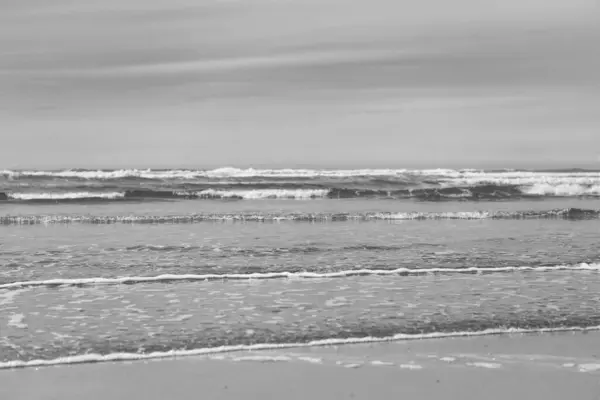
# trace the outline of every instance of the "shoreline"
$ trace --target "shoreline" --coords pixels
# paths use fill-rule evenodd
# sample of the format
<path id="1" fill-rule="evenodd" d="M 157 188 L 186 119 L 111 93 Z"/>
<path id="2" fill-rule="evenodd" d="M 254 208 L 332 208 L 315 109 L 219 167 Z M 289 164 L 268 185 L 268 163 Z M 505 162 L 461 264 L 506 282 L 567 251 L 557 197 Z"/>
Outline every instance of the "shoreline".
<path id="1" fill-rule="evenodd" d="M 105 363 L 5 370 L 0 371 L 0 398 L 38 400 L 58 397 L 65 400 L 85 398 L 89 400 L 145 398 L 150 400 L 167 398 L 188 399 L 206 398 L 217 399 L 254 399 L 275 398 L 298 399 L 312 398 L 319 399 L 345 398 L 368 399 L 388 399 L 403 395 L 412 398 L 486 399 L 505 399 L 509 397 L 551 400 L 575 395 L 579 399 L 596 399 L 600 392 L 600 332 L 570 333 L 524 334 L 445 338 L 424 340 L 225 353 L 202 356 L 113 363 Z"/>
<path id="2" fill-rule="evenodd" d="M 335 346 L 346 346 L 368 344 L 398 343 L 441 339 L 474 338 L 494 336 L 535 335 L 541 336 L 546 334 L 575 333 L 587 334 L 596 333 L 600 337 L 600 326 L 592 326 L 588 327 L 566 327 L 527 329 L 517 328 L 496 328 L 479 331 L 449 332 L 435 332 L 419 334 L 398 334 L 387 337 L 365 337 L 340 339 L 336 338 L 317 340 L 304 343 L 265 343 L 246 345 L 236 345 L 183 350 L 172 350 L 163 352 L 143 353 L 114 353 L 103 355 L 94 353 L 64 357 L 47 360 L 12 361 L 0 362 L 0 370 L 23 369 L 67 365 L 156 360 L 166 360 L 180 358 L 207 356 L 218 354 L 254 351 L 266 352 L 276 350 L 286 350 L 319 348 Z"/>

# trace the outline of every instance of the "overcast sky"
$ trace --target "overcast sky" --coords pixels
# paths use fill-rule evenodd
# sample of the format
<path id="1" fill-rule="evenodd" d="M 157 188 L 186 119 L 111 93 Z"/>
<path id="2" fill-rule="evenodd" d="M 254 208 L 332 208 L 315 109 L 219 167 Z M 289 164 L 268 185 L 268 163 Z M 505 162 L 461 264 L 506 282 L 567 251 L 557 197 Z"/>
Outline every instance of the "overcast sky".
<path id="1" fill-rule="evenodd" d="M 85 0 L 3 0 L 0 22 L 0 168 L 67 168 L 263 166 L 382 167 L 600 167 L 600 3 L 596 0 Z"/>

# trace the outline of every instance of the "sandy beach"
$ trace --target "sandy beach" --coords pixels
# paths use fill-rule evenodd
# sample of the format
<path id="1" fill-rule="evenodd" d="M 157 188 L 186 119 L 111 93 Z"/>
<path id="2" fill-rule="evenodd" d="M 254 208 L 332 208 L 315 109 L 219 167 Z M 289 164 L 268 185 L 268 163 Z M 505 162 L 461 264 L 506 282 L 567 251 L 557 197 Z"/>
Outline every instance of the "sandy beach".
<path id="1" fill-rule="evenodd" d="M 165 399 L 239 399 L 283 398 L 288 399 L 390 399 L 395 398 L 444 399 L 554 399 L 575 398 L 583 400 L 600 399 L 600 332 L 572 333 L 488 336 L 472 338 L 454 338 L 268 351 L 223 353 L 210 356 L 136 362 L 106 363 L 8 370 L 0 371 L 0 397 L 6 399 Z"/>

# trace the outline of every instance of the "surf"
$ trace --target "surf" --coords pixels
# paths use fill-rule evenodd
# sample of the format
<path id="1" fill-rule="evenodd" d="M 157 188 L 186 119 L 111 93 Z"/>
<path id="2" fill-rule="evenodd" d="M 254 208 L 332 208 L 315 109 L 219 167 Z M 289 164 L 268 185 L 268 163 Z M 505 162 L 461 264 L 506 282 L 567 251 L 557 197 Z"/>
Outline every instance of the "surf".
<path id="1" fill-rule="evenodd" d="M 534 272 L 563 271 L 576 272 L 600 272 L 600 263 L 581 263 L 576 265 L 532 266 L 483 267 L 446 268 L 408 268 L 384 269 L 358 269 L 329 272 L 284 272 L 205 274 L 165 274 L 154 276 L 140 276 L 105 278 L 101 277 L 66 279 L 61 278 L 35 281 L 25 281 L 0 284 L 0 290 L 16 289 L 31 287 L 80 286 L 111 285 L 123 285 L 153 283 L 165 283 L 183 281 L 196 281 L 243 280 L 290 279 L 330 279 L 363 276 L 389 276 L 398 275 L 402 276 L 436 274 L 468 274 Z"/>

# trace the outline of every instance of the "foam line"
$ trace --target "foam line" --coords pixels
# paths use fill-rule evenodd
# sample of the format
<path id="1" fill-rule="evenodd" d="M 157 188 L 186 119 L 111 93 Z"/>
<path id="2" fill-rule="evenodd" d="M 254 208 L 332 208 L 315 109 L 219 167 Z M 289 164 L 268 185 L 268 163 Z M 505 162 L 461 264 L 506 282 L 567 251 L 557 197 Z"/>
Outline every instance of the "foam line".
<path id="1" fill-rule="evenodd" d="M 196 281 L 229 280 L 274 279 L 325 279 L 375 275 L 379 276 L 400 275 L 449 274 L 515 272 L 574 271 L 600 271 L 600 264 L 594 263 L 590 264 L 582 263 L 574 265 L 501 267 L 482 268 L 478 267 L 456 268 L 425 268 L 421 269 L 401 268 L 390 270 L 362 269 L 331 272 L 326 273 L 308 272 L 279 272 L 239 274 L 166 274 L 155 276 L 142 276 L 107 278 L 98 277 L 94 278 L 60 279 L 56 279 L 33 281 L 25 281 L 1 284 L 0 289 L 12 289 L 28 287 L 55 286 L 104 285 L 111 285 L 178 281 Z"/>
<path id="2" fill-rule="evenodd" d="M 566 208 L 540 211 L 472 211 L 440 212 L 374 212 L 353 214 L 343 213 L 277 213 L 271 214 L 251 213 L 229 214 L 203 214 L 169 215 L 158 216 L 154 215 L 119 215 L 115 216 L 73 215 L 60 215 L 0 216 L 0 225 L 68 224 L 72 223 L 91 224 L 152 224 L 218 222 L 270 222 L 293 221 L 304 222 L 321 221 L 325 222 L 358 220 L 359 221 L 382 220 L 386 221 L 403 220 L 486 220 L 559 219 L 580 220 L 600 218 L 600 210 L 590 209 Z"/>
<path id="3" fill-rule="evenodd" d="M 141 360 L 196 356 L 227 352 L 267 350 L 353 344 L 441 338 L 460 337 L 471 337 L 491 335 L 512 334 L 548 333 L 557 332 L 587 332 L 600 330 L 600 326 L 582 327 L 574 326 L 572 327 L 540 328 L 534 329 L 510 328 L 501 329 L 497 328 L 478 331 L 444 332 L 434 332 L 422 334 L 397 334 L 392 336 L 382 337 L 338 338 L 323 339 L 302 343 L 271 343 L 247 345 L 235 345 L 187 350 L 172 350 L 163 352 L 141 353 L 86 354 L 64 357 L 48 360 L 41 359 L 26 361 L 16 360 L 0 362 L 0 369 L 7 369 L 90 363 Z"/>
<path id="4" fill-rule="evenodd" d="M 52 201 L 61 200 L 75 200 L 98 199 L 106 199 L 108 200 L 121 199 L 125 197 L 125 192 L 67 192 L 65 193 L 8 193 L 6 198 L 10 199 L 28 201 L 35 200 L 48 200 Z"/>
<path id="5" fill-rule="evenodd" d="M 37 177 L 95 179 L 103 180 L 131 178 L 154 179 L 232 178 L 243 178 L 256 177 L 271 178 L 294 177 L 310 178 L 321 177 L 372 177 L 389 176 L 393 177 L 414 176 L 430 176 L 480 182 L 485 182 L 497 180 L 521 180 L 527 182 L 532 179 L 541 180 L 564 179 L 573 178 L 596 179 L 600 178 L 600 172 L 588 170 L 570 171 L 527 171 L 509 170 L 489 171 L 470 169 L 425 169 L 421 170 L 403 169 L 275 169 L 264 169 L 224 167 L 210 170 L 186 169 L 159 170 L 145 169 L 97 170 L 77 170 L 69 169 L 57 171 L 27 170 L 0 170 L 0 175 L 13 179 L 23 177 Z"/>

